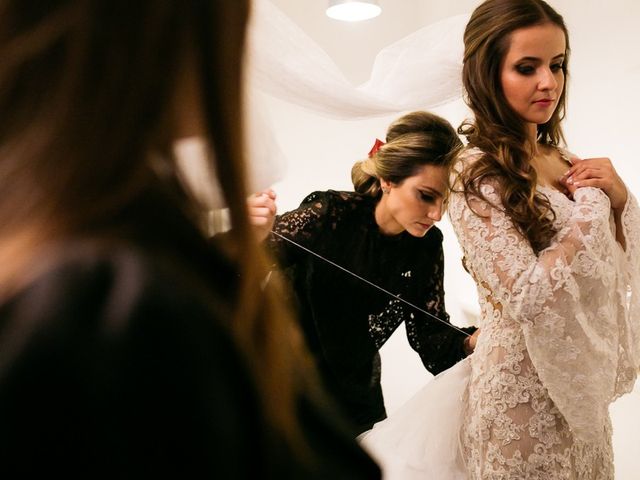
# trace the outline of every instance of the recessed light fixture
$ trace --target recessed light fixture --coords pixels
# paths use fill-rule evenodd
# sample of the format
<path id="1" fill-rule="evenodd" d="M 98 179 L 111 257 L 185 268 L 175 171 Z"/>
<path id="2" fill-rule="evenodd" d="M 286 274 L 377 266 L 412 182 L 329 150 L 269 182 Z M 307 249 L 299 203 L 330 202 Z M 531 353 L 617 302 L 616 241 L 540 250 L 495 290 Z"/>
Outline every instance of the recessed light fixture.
<path id="1" fill-rule="evenodd" d="M 334 19 L 353 22 L 365 20 L 378 16 L 381 12 L 381 8 L 379 5 L 377 0 L 329 0 L 329 6 L 326 11 L 327 16 Z"/>

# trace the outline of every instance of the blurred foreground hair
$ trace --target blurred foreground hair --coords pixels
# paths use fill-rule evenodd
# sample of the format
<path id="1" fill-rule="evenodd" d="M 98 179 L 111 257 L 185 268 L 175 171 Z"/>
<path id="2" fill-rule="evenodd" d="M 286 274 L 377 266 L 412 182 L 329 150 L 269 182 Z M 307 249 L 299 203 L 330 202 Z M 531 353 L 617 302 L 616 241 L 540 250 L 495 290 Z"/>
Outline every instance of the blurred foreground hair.
<path id="1" fill-rule="evenodd" d="M 164 1 L 142 0 L 11 0 L 0 3 L 0 130 L 0 264 L 0 295 L 14 291 L 29 281 L 29 264 L 42 246 L 67 236 L 90 233 L 128 217 L 128 207 L 148 189 L 165 189 L 195 225 L 202 225 L 206 211 L 180 183 L 172 152 L 176 98 L 181 70 L 191 67 L 201 88 L 206 138 L 211 148 L 210 161 L 218 175 L 234 229 L 229 234 L 236 254 L 229 253 L 240 274 L 238 294 L 230 301 L 233 314 L 229 324 L 251 364 L 266 415 L 293 445 L 300 439 L 295 404 L 304 376 L 299 373 L 305 362 L 301 339 L 287 309 L 279 300 L 276 284 L 261 288 L 270 264 L 254 237 L 247 219 L 242 122 L 242 62 L 248 9 L 248 0 L 168 0 Z M 162 212 L 147 212 L 151 218 L 161 218 Z"/>

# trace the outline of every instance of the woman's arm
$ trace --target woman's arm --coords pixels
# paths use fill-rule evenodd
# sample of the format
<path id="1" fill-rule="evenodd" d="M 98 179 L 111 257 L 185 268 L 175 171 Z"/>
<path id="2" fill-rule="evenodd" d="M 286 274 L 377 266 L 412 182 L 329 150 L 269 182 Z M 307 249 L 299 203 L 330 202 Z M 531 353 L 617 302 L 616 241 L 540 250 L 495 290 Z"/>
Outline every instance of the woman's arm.
<path id="1" fill-rule="evenodd" d="M 428 276 L 429 280 L 428 285 L 424 285 L 425 290 L 424 301 L 420 305 L 432 315 L 442 320 L 442 322 L 417 311 L 409 314 L 405 322 L 408 340 L 411 346 L 419 355 L 426 369 L 435 375 L 450 367 L 473 351 L 473 346 L 466 342 L 469 338 L 466 334 L 456 330 L 450 326 L 449 316 L 445 308 L 443 283 L 444 279 L 444 257 L 441 236 L 437 246 L 437 251 L 430 253 L 434 259 L 431 271 Z M 470 334 L 476 331 L 475 327 L 461 329 Z"/>
<path id="2" fill-rule="evenodd" d="M 309 254 L 284 238 L 289 239 L 306 248 L 314 250 L 314 245 L 324 228 L 327 217 L 332 210 L 332 198 L 329 192 L 313 192 L 304 199 L 298 208 L 275 217 L 273 232 L 267 236 L 266 241 L 267 246 L 279 262 L 280 266 L 286 267 L 296 263 Z"/>

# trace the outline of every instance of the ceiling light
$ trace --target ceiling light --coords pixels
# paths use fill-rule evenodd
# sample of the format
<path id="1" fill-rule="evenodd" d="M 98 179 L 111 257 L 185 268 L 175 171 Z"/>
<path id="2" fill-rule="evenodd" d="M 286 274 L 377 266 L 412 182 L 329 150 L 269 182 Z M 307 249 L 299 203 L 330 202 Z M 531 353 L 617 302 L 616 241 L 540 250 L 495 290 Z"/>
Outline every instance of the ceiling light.
<path id="1" fill-rule="evenodd" d="M 329 6 L 326 11 L 327 16 L 334 19 L 352 22 L 366 20 L 378 16 L 381 12 L 381 8 L 378 4 L 378 0 L 329 0 Z"/>

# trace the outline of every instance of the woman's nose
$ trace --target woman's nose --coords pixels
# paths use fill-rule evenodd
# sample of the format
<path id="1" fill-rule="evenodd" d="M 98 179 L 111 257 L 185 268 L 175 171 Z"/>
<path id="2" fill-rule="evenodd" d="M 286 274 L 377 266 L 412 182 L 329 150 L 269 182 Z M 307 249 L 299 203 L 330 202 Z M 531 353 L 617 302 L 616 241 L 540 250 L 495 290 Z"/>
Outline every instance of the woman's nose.
<path id="1" fill-rule="evenodd" d="M 539 90 L 554 90 L 558 87 L 558 82 L 555 75 L 553 71 L 548 68 L 543 68 L 542 70 L 541 77 L 539 81 Z"/>
<path id="2" fill-rule="evenodd" d="M 439 202 L 439 203 L 428 210 L 427 216 L 432 220 L 436 222 L 441 220 L 443 211 L 443 207 L 442 203 Z"/>

